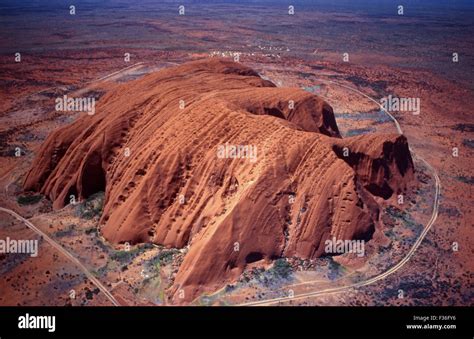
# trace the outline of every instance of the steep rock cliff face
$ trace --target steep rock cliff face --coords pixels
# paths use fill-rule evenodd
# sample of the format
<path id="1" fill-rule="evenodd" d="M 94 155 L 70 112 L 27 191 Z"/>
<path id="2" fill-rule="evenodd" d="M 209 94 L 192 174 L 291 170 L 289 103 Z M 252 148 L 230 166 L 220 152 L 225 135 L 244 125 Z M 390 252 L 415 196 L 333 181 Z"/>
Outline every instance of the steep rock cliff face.
<path id="1" fill-rule="evenodd" d="M 387 199 L 391 197 L 393 193 L 400 193 L 405 190 L 407 185 L 413 178 L 413 162 L 411 157 L 407 140 L 404 136 L 396 135 L 374 135 L 359 136 L 335 141 L 333 148 L 336 154 L 353 168 L 356 172 L 358 177 L 366 189 L 374 195 Z"/>
<path id="2" fill-rule="evenodd" d="M 98 191 L 105 191 L 105 204 L 100 222 L 102 234 L 113 243 L 129 243 L 152 242 L 171 247 L 190 246 L 170 291 L 174 297 L 181 288 L 185 292 L 183 301 L 190 301 L 202 292 L 216 290 L 239 276 L 247 264 L 288 256 L 314 258 L 324 254 L 324 241 L 333 236 L 339 239 L 370 239 L 378 220 L 379 209 L 372 195 L 386 198 L 394 192 L 403 190 L 412 176 L 413 165 L 404 136 L 384 135 L 341 139 L 331 107 L 316 96 L 299 89 L 282 89 L 259 77 L 257 73 L 243 65 L 218 59 L 211 59 L 189 63 L 152 74 L 133 82 L 125 84 L 105 95 L 98 103 L 95 116 L 84 116 L 72 124 L 51 133 L 38 154 L 24 184 L 25 190 L 39 191 L 50 197 L 56 209 L 67 205 L 71 194 L 83 199 Z M 349 152 L 347 157 L 343 151 L 346 146 Z"/>

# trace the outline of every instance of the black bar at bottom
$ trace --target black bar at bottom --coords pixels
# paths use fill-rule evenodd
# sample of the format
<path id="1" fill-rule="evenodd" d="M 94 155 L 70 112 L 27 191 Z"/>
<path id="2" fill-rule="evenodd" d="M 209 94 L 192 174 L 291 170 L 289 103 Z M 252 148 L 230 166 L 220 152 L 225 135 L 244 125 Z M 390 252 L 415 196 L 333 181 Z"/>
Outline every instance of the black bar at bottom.
<path id="1" fill-rule="evenodd" d="M 0 307 L 0 339 L 27 337 L 31 338 L 46 337 L 56 338 L 65 337 L 91 338 L 96 337 L 127 337 L 131 338 L 148 337 L 162 338 L 183 336 L 190 337 L 202 336 L 209 337 L 247 337 L 251 336 L 266 337 L 284 337 L 293 338 L 302 336 L 316 338 L 365 338 L 369 337 L 384 338 L 473 338 L 474 332 L 472 308 L 463 307 L 282 307 L 91 307 Z M 27 315 L 31 321 L 31 316 L 55 316 L 55 332 L 49 332 L 47 328 L 39 329 L 19 328 L 19 319 Z"/>

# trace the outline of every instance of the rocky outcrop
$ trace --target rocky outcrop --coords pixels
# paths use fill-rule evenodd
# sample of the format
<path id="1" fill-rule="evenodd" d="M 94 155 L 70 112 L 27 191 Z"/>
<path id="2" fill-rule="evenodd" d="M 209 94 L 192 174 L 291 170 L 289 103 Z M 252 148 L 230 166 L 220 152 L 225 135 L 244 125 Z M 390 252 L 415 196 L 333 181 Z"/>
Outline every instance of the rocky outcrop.
<path id="1" fill-rule="evenodd" d="M 413 164 L 407 140 L 403 135 L 375 135 L 364 135 L 335 141 L 333 148 L 336 154 L 353 168 L 356 172 L 359 179 L 366 189 L 374 195 L 387 199 L 391 197 L 393 193 L 400 193 L 406 190 L 406 186 L 413 178 Z"/>
<path id="2" fill-rule="evenodd" d="M 237 278 L 248 264 L 269 261 L 281 257 L 315 258 L 324 254 L 324 241 L 333 236 L 339 239 L 370 239 L 378 220 L 378 207 L 373 195 L 384 197 L 404 189 L 414 168 L 404 137 L 387 135 L 341 139 L 331 107 L 318 97 L 299 89 L 276 88 L 271 82 L 261 79 L 255 71 L 240 64 L 218 59 L 211 59 L 189 63 L 152 74 L 133 82 L 122 85 L 101 98 L 94 116 L 84 116 L 69 126 L 51 133 L 35 160 L 24 184 L 25 190 L 36 190 L 48 195 L 57 209 L 68 204 L 70 194 L 83 199 L 99 191 L 105 191 L 105 204 L 100 222 L 102 234 L 113 243 L 129 243 L 152 242 L 170 247 L 190 246 L 169 293 L 174 297 L 182 288 L 185 297 L 182 301 L 189 301 L 204 291 L 212 291 Z M 350 150 L 348 158 L 341 153 L 345 146 Z"/>

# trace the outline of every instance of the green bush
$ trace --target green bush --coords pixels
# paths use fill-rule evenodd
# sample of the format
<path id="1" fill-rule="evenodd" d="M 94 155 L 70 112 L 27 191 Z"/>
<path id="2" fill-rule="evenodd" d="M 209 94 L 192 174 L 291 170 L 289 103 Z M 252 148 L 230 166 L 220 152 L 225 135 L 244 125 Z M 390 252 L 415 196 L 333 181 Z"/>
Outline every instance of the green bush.
<path id="1" fill-rule="evenodd" d="M 345 269 L 342 265 L 335 261 L 334 260 L 332 257 L 328 257 L 328 267 L 329 269 L 328 276 L 330 280 L 333 280 L 343 275 L 345 271 Z"/>
<path id="2" fill-rule="evenodd" d="M 89 235 L 92 234 L 96 234 L 98 232 L 96 227 L 91 227 L 85 230 L 85 234 Z"/>
<path id="3" fill-rule="evenodd" d="M 290 264 L 285 260 L 287 259 L 280 258 L 275 261 L 273 266 L 271 269 L 272 273 L 276 276 L 282 278 L 286 278 L 290 276 L 292 272 L 292 268 Z"/>
<path id="4" fill-rule="evenodd" d="M 474 184 L 474 177 L 458 176 L 457 179 L 458 180 L 464 183 L 472 185 Z"/>
<path id="5" fill-rule="evenodd" d="M 100 216 L 102 212 L 104 200 L 104 196 L 105 196 L 104 192 L 97 192 L 89 197 L 78 205 L 77 212 L 78 216 L 84 219 L 92 219 L 97 216 Z"/>
<path id="6" fill-rule="evenodd" d="M 121 263 L 125 263 L 128 262 L 134 258 L 136 254 L 136 251 L 117 251 L 113 253 L 110 256 L 111 259 L 117 261 Z"/>
<path id="7" fill-rule="evenodd" d="M 152 263 L 154 266 L 159 265 L 165 265 L 171 262 L 173 258 L 173 256 L 179 252 L 178 250 L 174 249 L 164 249 L 156 256 L 152 259 Z"/>
<path id="8" fill-rule="evenodd" d="M 38 194 L 39 195 L 22 195 L 17 197 L 17 202 L 21 205 L 30 205 L 38 203 L 42 198 L 42 196 Z"/>

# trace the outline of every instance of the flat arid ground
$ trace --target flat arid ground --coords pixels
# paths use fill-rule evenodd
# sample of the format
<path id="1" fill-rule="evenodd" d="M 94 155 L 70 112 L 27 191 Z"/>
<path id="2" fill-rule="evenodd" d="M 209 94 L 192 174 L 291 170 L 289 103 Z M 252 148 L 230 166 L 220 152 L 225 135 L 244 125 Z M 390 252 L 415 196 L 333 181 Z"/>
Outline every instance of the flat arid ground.
<path id="1" fill-rule="evenodd" d="M 280 1 L 165 2 L 113 0 L 100 5 L 92 1 L 76 1 L 74 9 L 60 1 L 5 1 L 0 4 L 0 232 L 0 305 L 309 305 L 369 306 L 374 305 L 473 305 L 473 210 L 474 98 L 472 76 L 474 62 L 474 6 L 467 1 L 424 1 L 402 6 L 393 1 L 295 1 L 293 5 Z M 332 253 L 326 245 L 331 238 L 363 246 Z M 12 240 L 38 244 L 35 253 L 12 248 Z M 75 97 L 94 104 L 78 107 L 67 102 Z"/>

